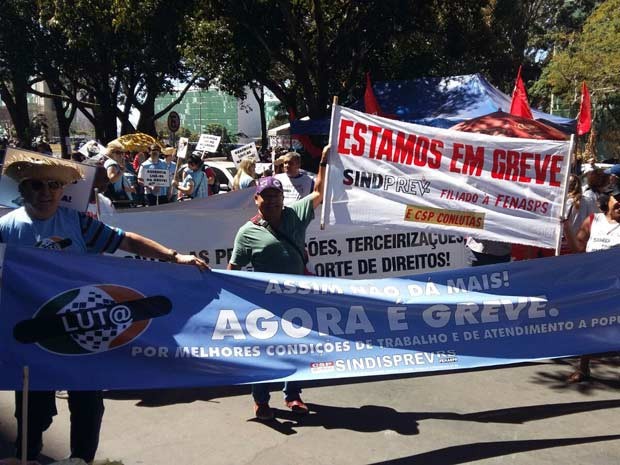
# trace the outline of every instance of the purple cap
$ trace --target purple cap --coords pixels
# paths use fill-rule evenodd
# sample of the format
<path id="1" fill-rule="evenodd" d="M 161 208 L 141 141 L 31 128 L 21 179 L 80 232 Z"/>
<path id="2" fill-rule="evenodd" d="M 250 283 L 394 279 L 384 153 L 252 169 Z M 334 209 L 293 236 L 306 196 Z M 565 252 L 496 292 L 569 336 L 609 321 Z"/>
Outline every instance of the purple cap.
<path id="1" fill-rule="evenodd" d="M 616 175 L 614 176 L 620 177 L 620 164 L 616 164 L 611 167 L 605 170 L 604 173 L 607 174 Z"/>
<path id="2" fill-rule="evenodd" d="M 283 193 L 283 188 L 281 182 L 273 176 L 264 177 L 260 178 L 256 181 L 256 194 L 261 194 L 264 190 L 269 189 L 275 189 Z"/>

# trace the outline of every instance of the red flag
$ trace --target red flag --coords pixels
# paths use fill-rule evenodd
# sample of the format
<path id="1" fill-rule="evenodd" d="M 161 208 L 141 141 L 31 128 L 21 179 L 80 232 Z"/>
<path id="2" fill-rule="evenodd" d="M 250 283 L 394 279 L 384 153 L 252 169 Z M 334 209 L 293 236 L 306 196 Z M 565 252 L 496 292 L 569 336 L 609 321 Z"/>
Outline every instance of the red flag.
<path id="1" fill-rule="evenodd" d="M 379 105 L 377 100 L 374 94 L 369 73 L 366 73 L 366 87 L 364 96 L 365 112 L 371 114 L 380 116 L 384 116 Z"/>
<path id="2" fill-rule="evenodd" d="M 589 132 L 591 128 L 591 106 L 590 95 L 585 81 L 583 81 L 582 86 L 582 93 L 579 114 L 578 113 L 577 132 L 578 135 L 583 135 Z"/>
<path id="3" fill-rule="evenodd" d="M 533 116 L 528 102 L 526 90 L 523 82 L 521 78 L 521 65 L 518 71 L 518 73 L 513 92 L 511 106 L 510 110 L 510 114 L 526 118 L 533 119 Z"/>

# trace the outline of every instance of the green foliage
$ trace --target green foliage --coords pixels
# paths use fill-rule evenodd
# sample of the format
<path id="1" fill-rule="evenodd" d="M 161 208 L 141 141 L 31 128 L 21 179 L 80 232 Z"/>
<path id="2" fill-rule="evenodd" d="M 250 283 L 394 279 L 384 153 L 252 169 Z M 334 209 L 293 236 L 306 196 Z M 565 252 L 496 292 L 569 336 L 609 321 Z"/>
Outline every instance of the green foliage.
<path id="1" fill-rule="evenodd" d="M 564 37 L 564 41 L 558 41 L 558 46 L 535 87 L 535 91 L 541 93 L 546 92 L 555 94 L 568 108 L 570 116 L 576 116 L 579 108 L 582 82 L 586 81 L 590 91 L 593 109 L 595 135 L 598 135 L 599 155 L 605 158 L 614 155 L 619 155 L 620 135 L 620 0 L 606 0 L 598 5 L 584 22 L 582 31 L 572 32 Z"/>
<path id="2" fill-rule="evenodd" d="M 543 79 L 553 92 L 567 96 L 579 91 L 579 86 L 584 79 L 588 82 L 593 93 L 615 90 L 616 93 L 620 88 L 620 15 L 620 0 L 607 0 L 600 5 L 585 22 L 582 33 L 577 36 L 553 57 L 544 72 Z"/>

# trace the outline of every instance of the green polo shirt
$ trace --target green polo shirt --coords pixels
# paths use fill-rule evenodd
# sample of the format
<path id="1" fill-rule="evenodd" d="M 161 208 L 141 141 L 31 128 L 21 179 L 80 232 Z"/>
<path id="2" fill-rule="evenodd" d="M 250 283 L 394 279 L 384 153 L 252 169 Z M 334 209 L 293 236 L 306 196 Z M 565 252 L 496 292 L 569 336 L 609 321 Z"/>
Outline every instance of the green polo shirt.
<path id="1" fill-rule="evenodd" d="M 287 240 L 276 237 L 266 228 L 248 221 L 239 230 L 235 238 L 234 247 L 230 261 L 231 264 L 241 267 L 251 263 L 255 271 L 276 273 L 295 274 L 303 274 L 305 267 L 302 256 Z M 285 236 L 298 246 L 299 251 L 303 252 L 305 247 L 305 235 L 307 227 L 314 217 L 314 213 L 312 196 L 308 196 L 283 209 L 281 223 L 279 229 L 275 231 L 278 236 Z"/>

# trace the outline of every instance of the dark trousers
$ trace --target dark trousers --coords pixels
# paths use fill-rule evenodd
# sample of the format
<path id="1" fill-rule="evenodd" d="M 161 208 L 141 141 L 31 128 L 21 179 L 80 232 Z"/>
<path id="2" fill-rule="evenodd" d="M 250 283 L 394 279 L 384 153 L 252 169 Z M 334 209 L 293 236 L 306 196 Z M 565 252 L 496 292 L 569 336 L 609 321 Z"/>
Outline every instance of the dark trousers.
<path id="1" fill-rule="evenodd" d="M 153 206 L 159 204 L 159 205 L 168 203 L 168 197 L 165 195 L 159 196 L 152 194 L 146 194 L 146 199 L 149 206 Z"/>
<path id="2" fill-rule="evenodd" d="M 88 463 L 94 459 L 98 446 L 102 419 L 104 411 L 103 396 L 102 391 L 69 391 L 68 405 L 70 412 L 70 438 L 71 458 L 79 458 Z M 53 416 L 57 414 L 54 391 L 30 391 L 29 395 L 28 410 L 28 441 L 27 460 L 36 460 L 42 449 L 43 445 L 42 436 L 52 423 Z M 16 457 L 21 458 L 22 428 L 22 392 L 18 390 L 15 394 L 16 408 L 15 412 L 18 428 L 15 445 L 16 449 Z"/>
<path id="3" fill-rule="evenodd" d="M 511 260 L 511 254 L 500 256 L 472 251 L 476 259 L 472 262 L 472 266 L 482 266 L 494 264 L 510 262 Z"/>

